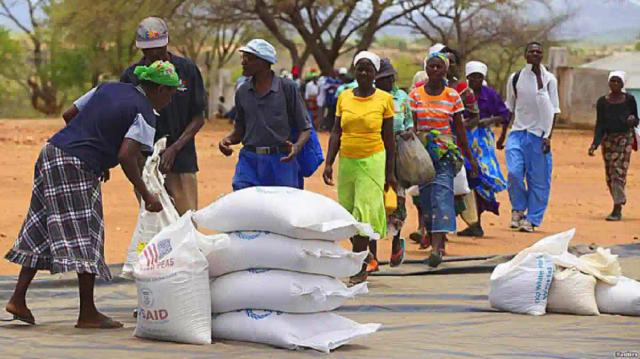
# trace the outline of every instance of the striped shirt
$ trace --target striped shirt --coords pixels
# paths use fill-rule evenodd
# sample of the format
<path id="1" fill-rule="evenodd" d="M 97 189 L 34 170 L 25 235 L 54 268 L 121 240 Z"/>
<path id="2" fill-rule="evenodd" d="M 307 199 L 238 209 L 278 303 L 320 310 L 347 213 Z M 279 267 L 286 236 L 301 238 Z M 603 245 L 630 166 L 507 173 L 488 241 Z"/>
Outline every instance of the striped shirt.
<path id="1" fill-rule="evenodd" d="M 409 95 L 409 103 L 417 121 L 417 127 L 418 131 L 427 131 L 436 130 L 443 134 L 452 134 L 452 126 L 454 114 L 464 112 L 464 105 L 457 91 L 451 88 L 447 87 L 437 96 L 429 95 L 425 90 L 424 85 L 413 90 Z"/>

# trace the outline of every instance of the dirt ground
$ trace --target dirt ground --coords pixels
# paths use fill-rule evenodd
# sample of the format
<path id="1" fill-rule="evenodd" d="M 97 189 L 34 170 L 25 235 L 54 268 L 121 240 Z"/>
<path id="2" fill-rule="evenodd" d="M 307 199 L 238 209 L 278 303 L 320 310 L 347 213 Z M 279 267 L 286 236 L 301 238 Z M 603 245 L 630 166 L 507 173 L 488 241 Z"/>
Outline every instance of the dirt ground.
<path id="1" fill-rule="evenodd" d="M 601 156 L 588 157 L 586 153 L 591 140 L 590 131 L 559 130 L 555 133 L 553 145 L 554 165 L 551 199 L 542 227 L 536 234 L 522 234 L 509 229 L 510 206 L 506 192 L 500 193 L 501 215 L 486 214 L 482 219 L 486 234 L 485 238 L 462 238 L 451 235 L 447 247 L 447 255 L 477 255 L 514 253 L 546 235 L 574 227 L 578 229 L 573 244 L 581 243 L 607 246 L 615 244 L 638 243 L 640 236 L 640 166 L 636 152 L 633 157 L 627 183 L 628 204 L 624 210 L 624 221 L 612 224 L 603 220 L 611 209 L 611 200 L 606 187 Z M 28 208 L 33 177 L 33 166 L 42 144 L 63 125 L 63 120 L 0 120 L 0 220 L 0 254 L 4 254 L 12 245 L 23 221 Z M 138 208 L 129 183 L 120 169 L 112 170 L 111 180 L 103 186 L 103 193 L 106 228 L 106 258 L 109 263 L 121 263 L 126 256 L 126 252 L 135 224 Z M 217 143 L 228 130 L 228 125 L 219 122 L 214 124 L 207 124 L 197 137 L 199 164 L 199 206 L 203 207 L 215 200 L 220 194 L 230 191 L 236 157 L 226 158 L 217 150 Z M 321 193 L 335 199 L 337 195 L 335 188 L 324 185 L 319 170 L 307 183 L 307 189 Z M 416 209 L 410 205 L 408 222 L 402 233 L 407 236 L 417 227 Z M 0 274 L 17 274 L 19 267 L 0 259 Z M 379 259 L 388 259 L 390 242 L 382 241 L 379 245 Z M 408 247 L 408 256 L 417 259 L 427 255 L 411 243 Z M 322 135 L 322 143 L 327 144 L 327 135 Z M 458 226 L 461 230 L 464 226 L 459 219 Z M 502 164 L 504 159 L 502 151 L 499 155 Z"/>

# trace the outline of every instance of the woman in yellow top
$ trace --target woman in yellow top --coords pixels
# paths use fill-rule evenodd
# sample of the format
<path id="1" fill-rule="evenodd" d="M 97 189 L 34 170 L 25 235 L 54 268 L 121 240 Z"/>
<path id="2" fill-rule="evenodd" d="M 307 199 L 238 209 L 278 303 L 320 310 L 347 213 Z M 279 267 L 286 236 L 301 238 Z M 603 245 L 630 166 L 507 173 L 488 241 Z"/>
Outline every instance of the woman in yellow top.
<path id="1" fill-rule="evenodd" d="M 393 97 L 388 93 L 374 88 L 374 79 L 380 68 L 380 57 L 370 52 L 364 51 L 355 56 L 354 63 L 358 87 L 344 91 L 337 100 L 336 113 L 336 120 L 330 136 L 328 153 L 323 176 L 326 185 L 333 185 L 333 164 L 338 153 L 340 157 L 338 172 L 338 200 L 358 221 L 370 224 L 375 232 L 382 238 L 386 235 L 386 216 L 384 202 L 384 191 L 390 187 L 395 188 L 394 165 L 395 140 L 393 131 L 394 111 Z M 358 235 L 351 238 L 354 252 L 366 251 L 368 245 L 375 254 L 375 243 L 371 238 Z M 369 269 L 365 263 L 360 273 L 351 278 L 352 285 L 366 280 L 369 271 L 377 268 L 377 260 L 370 254 L 368 261 Z"/>

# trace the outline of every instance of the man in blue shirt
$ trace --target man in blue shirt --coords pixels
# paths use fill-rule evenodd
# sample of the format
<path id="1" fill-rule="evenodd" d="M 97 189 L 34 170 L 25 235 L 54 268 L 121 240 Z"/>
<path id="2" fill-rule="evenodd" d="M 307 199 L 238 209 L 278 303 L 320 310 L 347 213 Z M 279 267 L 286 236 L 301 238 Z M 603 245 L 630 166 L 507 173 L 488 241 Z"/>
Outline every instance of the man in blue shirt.
<path id="1" fill-rule="evenodd" d="M 155 110 L 160 110 L 168 104 L 180 83 L 173 64 L 158 61 L 148 66 L 139 66 L 133 71 L 140 81 L 138 86 L 120 83 L 105 83 L 90 91 L 76 102 L 63 116 L 67 124 L 44 145 L 35 166 L 33 190 L 29 210 L 16 242 L 4 258 L 22 266 L 14 292 L 5 309 L 18 320 L 35 325 L 35 319 L 26 304 L 26 292 L 37 270 L 48 270 L 52 273 L 77 271 L 80 297 L 80 309 L 76 328 L 121 328 L 122 324 L 107 317 L 96 310 L 93 295 L 96 274 L 109 281 L 111 274 L 104 259 L 104 225 L 100 182 L 108 180 L 108 170 L 120 164 L 126 176 L 143 198 L 147 212 L 159 212 L 163 208 L 157 196 L 149 191 L 142 180 L 138 161 L 144 148 L 152 148 L 156 123 Z"/>
<path id="2" fill-rule="evenodd" d="M 311 123 L 307 115 L 304 102 L 296 84 L 290 80 L 276 76 L 270 67 L 277 62 L 275 48 L 265 40 L 255 39 L 240 49 L 242 56 L 243 75 L 251 78 L 240 86 L 235 95 L 236 113 L 234 128 L 219 144 L 219 150 L 227 157 L 233 153 L 231 146 L 242 143 L 243 147 L 240 151 L 232 186 L 234 190 L 257 186 L 277 186 L 300 187 L 300 167 L 296 158 L 311 135 Z M 292 133 L 297 133 L 297 139 L 293 138 Z"/>

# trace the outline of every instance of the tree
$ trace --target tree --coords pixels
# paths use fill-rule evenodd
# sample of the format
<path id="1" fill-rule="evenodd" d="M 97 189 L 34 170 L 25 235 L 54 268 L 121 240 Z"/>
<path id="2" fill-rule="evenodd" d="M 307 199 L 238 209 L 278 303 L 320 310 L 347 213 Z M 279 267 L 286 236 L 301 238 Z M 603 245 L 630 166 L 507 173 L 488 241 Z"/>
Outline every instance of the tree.
<path id="1" fill-rule="evenodd" d="M 515 0 L 435 0 L 419 10 L 407 13 L 401 21 L 400 25 L 412 29 L 415 33 L 424 36 L 432 43 L 441 42 L 459 51 L 461 64 L 473 56 L 481 53 L 491 70 L 489 75 L 494 80 L 493 84 L 502 89 L 507 77 L 522 58 L 524 46 L 532 40 L 547 42 L 553 31 L 570 17 L 572 12 L 568 10 L 560 11 L 552 7 L 553 0 L 537 0 L 526 2 Z M 542 12 L 534 18 L 526 13 L 530 6 L 538 6 Z"/>
<path id="2" fill-rule="evenodd" d="M 369 48 L 373 42 L 376 32 L 402 18 L 405 14 L 425 6 L 430 0 L 417 0 L 413 2 L 392 0 L 294 0 L 278 1 L 254 0 L 250 1 L 241 0 L 225 2 L 243 14 L 251 14 L 263 24 L 271 33 L 289 52 L 294 65 L 302 68 L 308 57 L 312 55 L 324 74 L 331 72 L 338 57 L 353 50 L 361 51 Z M 303 41 L 301 45 L 295 40 L 296 35 Z"/>
<path id="3" fill-rule="evenodd" d="M 13 80 L 17 81 L 20 85 L 28 89 L 32 106 L 38 111 L 46 115 L 54 115 L 59 113 L 64 99 L 60 101 L 58 85 L 55 81 L 55 68 L 51 62 L 53 51 L 62 52 L 58 55 L 66 56 L 54 42 L 56 38 L 54 34 L 47 31 L 47 18 L 45 12 L 48 5 L 48 1 L 25 0 L 21 3 L 28 8 L 28 20 L 21 20 L 15 15 L 16 6 L 21 5 L 14 1 L 0 0 L 0 16 L 9 20 L 24 34 L 30 55 L 26 59 L 30 66 L 26 66 L 24 74 L 13 74 Z"/>
<path id="4" fill-rule="evenodd" d="M 170 22 L 173 17 L 186 0 L 151 1 L 147 0 L 96 0 L 92 1 L 76 0 L 61 0 L 52 4 L 50 14 L 53 29 L 64 37 L 65 42 L 82 51 L 87 58 L 88 65 L 87 69 L 90 74 L 92 87 L 105 78 L 118 78 L 123 70 L 133 62 L 139 51 L 135 46 L 135 33 L 137 26 L 142 19 L 151 15 L 161 17 Z"/>

